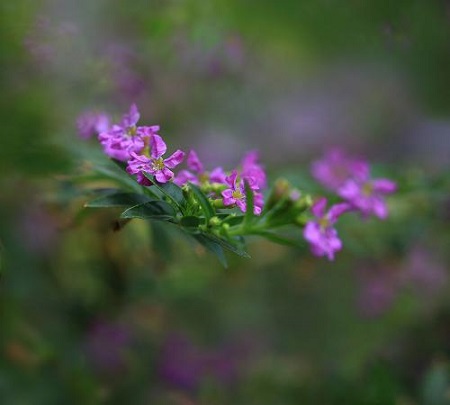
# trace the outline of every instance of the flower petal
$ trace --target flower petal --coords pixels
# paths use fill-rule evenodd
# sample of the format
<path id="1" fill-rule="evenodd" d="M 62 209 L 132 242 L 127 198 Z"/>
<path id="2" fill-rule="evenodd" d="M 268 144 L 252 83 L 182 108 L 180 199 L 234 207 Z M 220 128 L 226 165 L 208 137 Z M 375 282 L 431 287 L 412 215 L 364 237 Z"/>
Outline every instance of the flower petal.
<path id="1" fill-rule="evenodd" d="M 165 168 L 156 172 L 155 171 L 155 176 L 156 180 L 160 183 L 166 183 L 170 181 L 174 176 L 174 173 L 170 170 L 167 168 Z"/>
<path id="2" fill-rule="evenodd" d="M 326 205 L 327 203 L 327 199 L 323 197 L 321 198 L 320 198 L 312 205 L 311 210 L 314 216 L 315 216 L 318 218 L 324 217 Z"/>
<path id="3" fill-rule="evenodd" d="M 376 179 L 372 181 L 373 188 L 375 192 L 383 193 L 384 194 L 388 194 L 392 193 L 396 191 L 397 187 L 396 183 L 388 179 Z"/>
<path id="4" fill-rule="evenodd" d="M 166 153 L 167 149 L 166 143 L 164 141 L 160 136 L 156 134 L 152 134 L 150 138 L 151 156 L 154 160 L 159 158 Z"/>
<path id="5" fill-rule="evenodd" d="M 168 158 L 164 160 L 165 165 L 169 168 L 173 169 L 183 161 L 185 154 L 183 151 L 179 150 L 177 150 Z"/>
<path id="6" fill-rule="evenodd" d="M 197 173 L 203 173 L 204 169 L 203 165 L 199 159 L 197 153 L 193 150 L 191 150 L 188 155 L 187 160 L 187 164 L 188 168 Z"/>

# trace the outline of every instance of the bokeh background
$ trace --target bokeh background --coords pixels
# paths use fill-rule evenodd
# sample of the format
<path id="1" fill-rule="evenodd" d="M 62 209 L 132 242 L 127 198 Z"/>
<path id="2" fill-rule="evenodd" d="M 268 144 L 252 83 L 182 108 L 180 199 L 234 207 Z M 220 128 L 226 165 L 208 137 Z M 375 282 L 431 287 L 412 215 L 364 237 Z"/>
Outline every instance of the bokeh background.
<path id="1" fill-rule="evenodd" d="M 450 1 L 442 0 L 359 1 L 310 0 L 131 0 L 19 0 L 0 3 L 1 124 L 0 169 L 0 404 L 171 404 L 180 405 L 351 404 L 440 405 L 450 403 L 449 197 L 450 127 Z M 258 149 L 271 179 L 284 175 L 303 191 L 326 193 L 312 179 L 308 168 L 326 149 L 336 145 L 377 163 L 374 170 L 399 182 L 399 193 L 390 199 L 391 217 L 386 221 L 343 220 L 339 230 L 346 247 L 334 263 L 312 257 L 307 249 L 295 250 L 258 240 L 249 240 L 250 260 L 229 256 L 229 269 L 180 234 L 138 220 L 117 231 L 112 230 L 118 212 L 83 209 L 88 197 L 85 185 L 74 182 L 72 176 L 86 166 L 85 150 L 100 150 L 95 140 L 80 139 L 75 120 L 86 111 L 103 111 L 119 119 L 134 101 L 140 108 L 143 124 L 158 124 L 171 149 L 196 149 L 208 165 L 234 166 L 247 150 Z"/>

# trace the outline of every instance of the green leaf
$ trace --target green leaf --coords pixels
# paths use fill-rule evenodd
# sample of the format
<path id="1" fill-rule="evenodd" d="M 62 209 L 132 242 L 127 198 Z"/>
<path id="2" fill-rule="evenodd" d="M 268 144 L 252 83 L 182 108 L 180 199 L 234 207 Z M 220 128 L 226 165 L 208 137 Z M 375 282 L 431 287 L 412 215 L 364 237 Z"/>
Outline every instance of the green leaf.
<path id="1" fill-rule="evenodd" d="M 208 250 L 217 256 L 218 259 L 223 266 L 223 267 L 227 268 L 228 266 L 227 262 L 222 246 L 218 243 L 210 239 L 207 235 L 203 234 L 199 234 L 195 235 L 192 235 L 196 240 Z"/>
<path id="2" fill-rule="evenodd" d="M 169 204 L 163 201 L 150 201 L 145 203 L 137 205 L 126 210 L 121 214 L 121 218 L 128 218 L 151 219 L 155 219 L 167 221 L 174 220 L 175 214 L 173 207 Z"/>
<path id="3" fill-rule="evenodd" d="M 122 170 L 108 162 L 110 164 L 100 165 L 96 165 L 93 169 L 93 171 L 101 175 L 105 178 L 116 181 L 124 186 L 133 190 L 139 191 L 141 187 L 129 174 L 123 172 Z"/>
<path id="4" fill-rule="evenodd" d="M 120 161 L 116 159 L 111 158 L 111 161 L 118 167 L 123 171 L 127 173 L 128 174 L 128 172 L 126 170 L 127 166 L 128 166 L 127 162 Z"/>
<path id="5" fill-rule="evenodd" d="M 197 228 L 198 230 L 199 225 L 200 225 L 204 222 L 201 218 L 194 216 L 186 216 L 181 218 L 180 223 L 183 227 L 192 228 Z"/>
<path id="6" fill-rule="evenodd" d="M 259 231 L 254 233 L 255 234 L 263 237 L 275 243 L 283 245 L 297 247 L 301 247 L 303 246 L 301 242 L 287 238 L 283 236 L 273 233 L 269 231 Z"/>
<path id="7" fill-rule="evenodd" d="M 246 206 L 246 211 L 244 217 L 244 227 L 249 224 L 253 221 L 255 217 L 254 210 L 254 194 L 247 181 L 245 181 Z"/>
<path id="8" fill-rule="evenodd" d="M 224 239 L 212 234 L 208 234 L 204 233 L 203 235 L 212 241 L 218 244 L 224 248 L 242 257 L 249 258 L 250 258 L 250 256 L 246 251 L 235 245 Z"/>
<path id="9" fill-rule="evenodd" d="M 189 185 L 189 186 L 194 194 L 200 206 L 207 221 L 215 215 L 215 211 L 211 204 L 209 200 L 201 190 L 196 185 L 192 184 Z"/>
<path id="10" fill-rule="evenodd" d="M 186 201 L 183 195 L 182 189 L 176 185 L 172 182 L 162 183 L 157 182 L 155 178 L 151 175 L 147 173 L 143 173 L 145 177 L 147 177 L 160 192 L 171 200 L 181 213 L 184 213 L 184 208 L 186 205 Z"/>
<path id="11" fill-rule="evenodd" d="M 104 196 L 98 198 L 85 204 L 85 207 L 131 207 L 148 202 L 153 200 L 151 198 L 142 194 L 132 193 L 128 193 L 120 192 L 118 193 L 110 193 Z"/>

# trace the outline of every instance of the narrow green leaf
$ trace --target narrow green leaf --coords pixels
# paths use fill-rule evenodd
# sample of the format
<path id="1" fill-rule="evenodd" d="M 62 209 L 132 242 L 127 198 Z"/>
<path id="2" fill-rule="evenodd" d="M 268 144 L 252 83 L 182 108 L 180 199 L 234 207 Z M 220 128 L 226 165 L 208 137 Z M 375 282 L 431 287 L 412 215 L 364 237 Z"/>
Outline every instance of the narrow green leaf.
<path id="1" fill-rule="evenodd" d="M 303 246 L 301 242 L 287 238 L 283 236 L 267 231 L 259 231 L 254 233 L 255 234 L 263 237 L 275 243 L 288 246 L 299 247 Z"/>
<path id="2" fill-rule="evenodd" d="M 224 248 L 242 257 L 249 258 L 250 258 L 250 256 L 246 251 L 235 245 L 224 239 L 212 234 L 202 234 L 206 237 L 212 241 L 218 244 Z"/>
<path id="3" fill-rule="evenodd" d="M 184 213 L 184 208 L 186 204 L 186 201 L 183 195 L 181 188 L 176 185 L 172 182 L 162 183 L 157 182 L 155 178 L 151 175 L 147 173 L 143 173 L 145 177 L 146 177 L 153 183 L 153 187 L 157 189 L 164 195 L 170 199 L 181 213 Z"/>
<path id="4" fill-rule="evenodd" d="M 174 220 L 175 214 L 173 207 L 169 204 L 163 201 L 152 201 L 137 205 L 126 210 L 121 214 L 121 218 L 130 218 L 151 219 L 155 219 L 167 221 Z"/>
<path id="5" fill-rule="evenodd" d="M 223 267 L 227 268 L 228 266 L 227 262 L 222 246 L 218 243 L 212 240 L 204 234 L 196 234 L 198 235 L 193 235 L 194 238 L 209 251 L 216 255 Z"/>
<path id="6" fill-rule="evenodd" d="M 207 221 L 215 215 L 215 211 L 206 195 L 195 185 L 194 184 L 190 184 L 189 186 L 194 194 L 200 206 Z"/>
<path id="7" fill-rule="evenodd" d="M 110 162 L 107 162 L 107 164 L 101 165 L 96 165 L 93 169 L 93 171 L 100 174 L 105 178 L 115 181 L 125 186 L 134 190 L 139 191 L 141 186 L 128 174 Z"/>
<path id="8" fill-rule="evenodd" d="M 186 216 L 182 218 L 181 217 L 180 223 L 183 227 L 192 228 L 196 228 L 204 222 L 201 218 L 193 216 Z"/>
<path id="9" fill-rule="evenodd" d="M 134 206 L 148 202 L 153 200 L 151 198 L 142 194 L 132 193 L 126 193 L 121 192 L 117 193 L 110 193 L 104 196 L 98 198 L 85 204 L 85 207 L 130 207 Z"/>
<path id="10" fill-rule="evenodd" d="M 111 158 L 111 161 L 118 167 L 123 171 L 127 173 L 128 175 L 128 172 L 126 172 L 127 164 L 126 162 L 120 161 L 116 159 Z"/>
<path id="11" fill-rule="evenodd" d="M 255 217 L 254 210 L 254 194 L 249 185 L 247 181 L 245 181 L 246 206 L 246 211 L 244 217 L 244 227 L 249 224 L 253 221 Z"/>

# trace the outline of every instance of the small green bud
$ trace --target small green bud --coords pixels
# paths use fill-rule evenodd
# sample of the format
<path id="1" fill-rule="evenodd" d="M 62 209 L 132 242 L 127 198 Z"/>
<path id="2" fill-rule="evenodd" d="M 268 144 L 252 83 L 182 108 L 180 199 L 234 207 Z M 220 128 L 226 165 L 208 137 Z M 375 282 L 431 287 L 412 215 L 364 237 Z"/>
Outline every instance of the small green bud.
<path id="1" fill-rule="evenodd" d="M 312 197 L 309 195 L 305 195 L 305 196 L 296 201 L 295 206 L 296 209 L 300 211 L 303 211 L 311 207 L 313 203 Z"/>
<path id="2" fill-rule="evenodd" d="M 299 226 L 304 227 L 308 221 L 309 220 L 308 216 L 304 214 L 300 214 L 295 218 L 294 223 Z"/>
<path id="3" fill-rule="evenodd" d="M 274 186 L 269 196 L 265 205 L 265 209 L 268 210 L 277 204 L 281 200 L 289 196 L 289 193 L 291 188 L 290 184 L 287 180 L 283 178 L 278 178 L 275 182 Z"/>
<path id="4" fill-rule="evenodd" d="M 221 220 L 216 216 L 212 217 L 209 221 L 209 225 L 212 227 L 216 227 L 220 225 L 221 224 Z"/>

